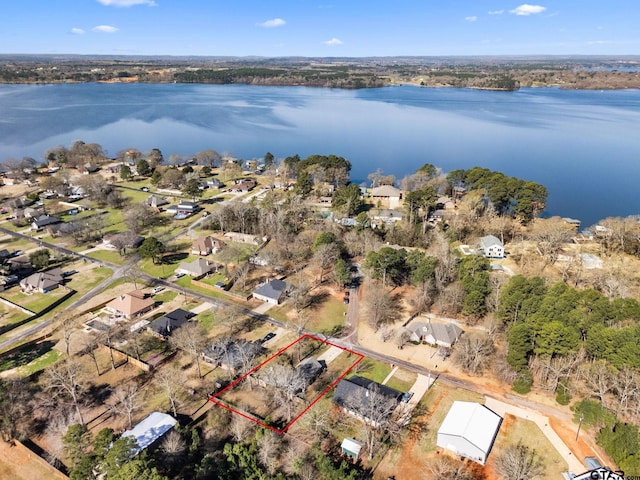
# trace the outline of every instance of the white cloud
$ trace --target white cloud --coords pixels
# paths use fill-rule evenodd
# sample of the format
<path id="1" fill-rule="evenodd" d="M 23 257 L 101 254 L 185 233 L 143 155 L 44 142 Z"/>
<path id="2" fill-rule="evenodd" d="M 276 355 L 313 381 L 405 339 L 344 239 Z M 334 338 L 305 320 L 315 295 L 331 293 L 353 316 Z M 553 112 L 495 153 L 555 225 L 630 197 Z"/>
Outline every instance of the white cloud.
<path id="1" fill-rule="evenodd" d="M 510 11 L 510 13 L 520 16 L 527 16 L 544 12 L 546 9 L 546 7 L 538 5 L 523 4 Z"/>
<path id="2" fill-rule="evenodd" d="M 329 40 L 322 42 L 326 45 L 333 46 L 338 45 L 342 45 L 343 43 L 344 42 L 339 39 L 334 37 Z"/>
<path id="3" fill-rule="evenodd" d="M 490 15 L 500 15 L 504 13 L 504 10 L 494 10 L 487 13 Z"/>
<path id="4" fill-rule="evenodd" d="M 72 29 L 71 27 L 70 33 L 76 35 L 81 35 L 85 34 L 85 31 L 83 29 L 75 27 L 73 27 Z"/>
<path id="5" fill-rule="evenodd" d="M 478 18 L 477 16 L 469 16 L 465 17 L 465 20 L 469 22 L 475 22 L 479 19 Z"/>
<path id="6" fill-rule="evenodd" d="M 280 18 L 275 18 L 273 19 L 267 20 L 261 23 L 258 23 L 257 25 L 264 28 L 274 28 L 284 26 L 286 23 L 286 21 Z"/>
<path id="7" fill-rule="evenodd" d="M 114 33 L 120 30 L 116 27 L 108 25 L 100 25 L 93 28 L 92 31 L 99 33 Z"/>
<path id="8" fill-rule="evenodd" d="M 96 0 L 100 3 L 106 6 L 125 7 L 129 7 L 137 5 L 146 5 L 150 7 L 154 7 L 158 4 L 153 0 Z"/>

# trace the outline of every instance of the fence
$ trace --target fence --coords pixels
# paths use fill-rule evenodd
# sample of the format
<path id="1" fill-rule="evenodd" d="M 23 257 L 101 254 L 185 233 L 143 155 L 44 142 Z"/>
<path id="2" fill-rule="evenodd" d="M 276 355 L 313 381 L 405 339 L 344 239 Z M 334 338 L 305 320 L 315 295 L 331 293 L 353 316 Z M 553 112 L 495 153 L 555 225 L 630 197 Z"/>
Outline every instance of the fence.
<path id="1" fill-rule="evenodd" d="M 50 464 L 36 452 L 19 441 L 15 439 L 13 442 L 15 447 L 28 457 L 29 460 L 33 460 L 48 471 L 52 476 L 61 480 L 69 480 L 68 476 Z"/>

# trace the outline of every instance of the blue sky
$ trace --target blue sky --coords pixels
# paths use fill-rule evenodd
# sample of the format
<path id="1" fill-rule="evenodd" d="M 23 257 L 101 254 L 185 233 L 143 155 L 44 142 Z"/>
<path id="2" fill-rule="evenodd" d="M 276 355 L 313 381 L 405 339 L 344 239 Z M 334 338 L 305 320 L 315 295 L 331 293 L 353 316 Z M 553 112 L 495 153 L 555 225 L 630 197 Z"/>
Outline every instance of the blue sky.
<path id="1" fill-rule="evenodd" d="M 64 53 L 117 55 L 132 54 L 155 55 L 367 56 L 427 55 L 640 54 L 640 0 L 534 0 L 530 3 L 496 0 L 126 0 L 0 0 L 0 53 Z"/>

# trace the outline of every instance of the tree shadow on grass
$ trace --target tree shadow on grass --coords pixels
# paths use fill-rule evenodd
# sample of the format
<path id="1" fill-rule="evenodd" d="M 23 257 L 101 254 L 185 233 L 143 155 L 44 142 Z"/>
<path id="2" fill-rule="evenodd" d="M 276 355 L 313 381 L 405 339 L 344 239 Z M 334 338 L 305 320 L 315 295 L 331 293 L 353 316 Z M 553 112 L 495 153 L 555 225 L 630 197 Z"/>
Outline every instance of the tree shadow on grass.
<path id="1" fill-rule="evenodd" d="M 188 253 L 181 252 L 179 253 L 174 253 L 166 255 L 165 254 L 162 258 L 161 264 L 173 264 L 178 263 L 185 260 L 189 256 Z"/>

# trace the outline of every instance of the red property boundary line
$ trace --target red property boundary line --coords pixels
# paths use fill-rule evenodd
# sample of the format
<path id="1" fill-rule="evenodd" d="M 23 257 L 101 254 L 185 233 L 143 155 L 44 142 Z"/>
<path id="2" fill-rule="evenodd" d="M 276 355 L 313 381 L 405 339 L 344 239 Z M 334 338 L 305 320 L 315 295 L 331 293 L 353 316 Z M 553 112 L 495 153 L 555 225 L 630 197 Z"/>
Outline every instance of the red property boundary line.
<path id="1" fill-rule="evenodd" d="M 220 391 L 209 397 L 209 401 L 226 409 L 278 434 L 283 434 L 323 397 L 358 364 L 366 357 L 361 354 L 309 334 L 305 334 L 270 357 L 231 383 L 226 387 Z M 281 430 L 267 424 L 245 412 L 241 411 L 230 406 L 222 400 L 217 398 L 237 385 L 247 377 L 284 352 L 306 338 L 309 338 L 342 350 L 359 358 L 354 363 L 323 391 L 299 414 L 285 426 Z"/>

